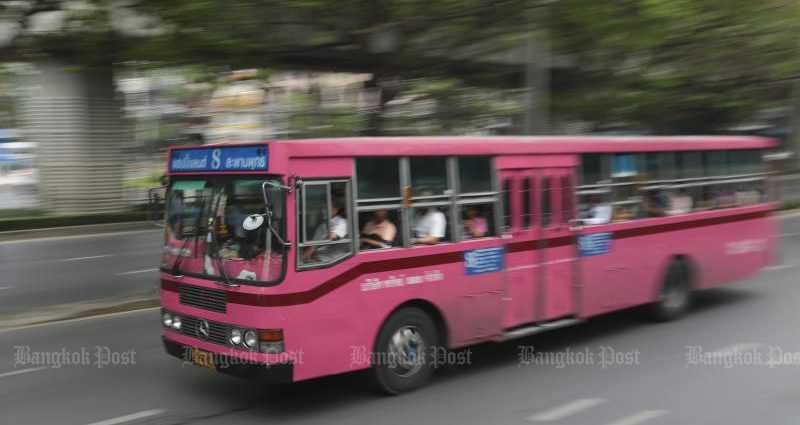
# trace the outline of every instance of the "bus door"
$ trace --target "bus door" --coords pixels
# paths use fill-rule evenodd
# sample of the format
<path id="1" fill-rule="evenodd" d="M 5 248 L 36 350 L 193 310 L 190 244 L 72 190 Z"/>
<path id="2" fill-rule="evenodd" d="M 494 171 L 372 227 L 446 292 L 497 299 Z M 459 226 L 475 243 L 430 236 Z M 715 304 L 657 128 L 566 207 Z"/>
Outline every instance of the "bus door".
<path id="1" fill-rule="evenodd" d="M 503 211 L 502 236 L 506 243 L 505 285 L 503 328 L 509 328 L 535 321 L 538 289 L 538 264 L 537 239 L 539 231 L 536 214 L 537 196 L 535 189 L 538 185 L 536 171 L 532 169 L 515 169 L 513 170 L 502 170 L 500 176 L 503 201 Z"/>
<path id="2" fill-rule="evenodd" d="M 575 216 L 574 188 L 575 176 L 573 168 L 565 167 L 563 168 L 546 168 L 539 171 L 539 185 L 541 228 L 539 243 L 540 261 L 540 291 L 537 301 L 537 320 L 551 320 L 577 314 L 577 286 L 576 275 L 577 253 L 576 238 L 570 227 L 570 222 Z"/>

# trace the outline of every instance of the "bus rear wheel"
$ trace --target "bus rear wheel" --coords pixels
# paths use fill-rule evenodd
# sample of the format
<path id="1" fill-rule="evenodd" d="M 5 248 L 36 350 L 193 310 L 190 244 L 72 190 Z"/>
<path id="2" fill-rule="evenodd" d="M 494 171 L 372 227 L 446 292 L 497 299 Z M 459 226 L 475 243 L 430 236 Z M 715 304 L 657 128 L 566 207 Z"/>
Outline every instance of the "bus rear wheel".
<path id="1" fill-rule="evenodd" d="M 437 329 L 433 321 L 428 314 L 417 308 L 407 307 L 399 310 L 392 314 L 382 328 L 378 336 L 374 350 L 372 370 L 373 379 L 380 390 L 393 395 L 404 393 L 417 389 L 425 385 L 431 378 L 434 372 L 431 356 L 438 341 Z"/>
<path id="2" fill-rule="evenodd" d="M 686 265 L 683 261 L 676 260 L 672 262 L 667 270 L 657 301 L 650 306 L 649 316 L 656 321 L 667 321 L 675 319 L 684 314 L 688 309 L 691 299 L 691 292 L 689 271 Z"/>

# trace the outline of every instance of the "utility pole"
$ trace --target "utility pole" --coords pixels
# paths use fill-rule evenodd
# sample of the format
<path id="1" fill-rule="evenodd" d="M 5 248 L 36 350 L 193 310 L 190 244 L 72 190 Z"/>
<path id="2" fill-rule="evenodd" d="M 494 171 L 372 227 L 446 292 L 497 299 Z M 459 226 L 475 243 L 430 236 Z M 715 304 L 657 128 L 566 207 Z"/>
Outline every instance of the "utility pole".
<path id="1" fill-rule="evenodd" d="M 523 128 L 523 133 L 529 135 L 548 133 L 550 129 L 549 98 L 550 73 L 551 69 L 550 46 L 550 39 L 547 26 L 548 16 L 547 9 L 543 6 L 534 9 L 529 13 L 531 20 L 537 27 L 529 36 L 525 48 L 525 85 L 528 89 L 527 100 L 527 107 L 524 115 Z"/>

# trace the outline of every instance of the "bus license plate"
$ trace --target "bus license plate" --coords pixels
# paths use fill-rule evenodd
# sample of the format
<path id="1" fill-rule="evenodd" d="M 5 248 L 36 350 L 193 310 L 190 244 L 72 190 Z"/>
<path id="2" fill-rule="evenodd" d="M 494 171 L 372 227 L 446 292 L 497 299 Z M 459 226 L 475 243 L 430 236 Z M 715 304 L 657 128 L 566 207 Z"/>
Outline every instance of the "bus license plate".
<path id="1" fill-rule="evenodd" d="M 195 365 L 215 371 L 216 367 L 212 353 L 196 348 L 192 348 L 192 361 Z"/>

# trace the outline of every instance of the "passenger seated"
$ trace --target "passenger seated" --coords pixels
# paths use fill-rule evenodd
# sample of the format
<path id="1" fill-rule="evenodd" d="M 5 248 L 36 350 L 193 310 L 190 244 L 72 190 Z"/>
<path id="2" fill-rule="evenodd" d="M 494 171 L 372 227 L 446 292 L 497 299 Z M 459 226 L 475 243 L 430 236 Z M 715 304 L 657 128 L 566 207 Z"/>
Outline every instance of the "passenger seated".
<path id="1" fill-rule="evenodd" d="M 744 190 L 735 192 L 736 200 L 736 205 L 739 206 L 754 205 L 760 203 L 760 193 L 756 190 Z"/>
<path id="2" fill-rule="evenodd" d="M 464 239 L 480 238 L 486 236 L 489 231 L 488 221 L 483 217 L 481 217 L 477 208 L 473 206 L 468 206 L 465 211 L 465 218 L 463 221 L 463 235 Z"/>
<path id="3" fill-rule="evenodd" d="M 654 217 L 663 217 L 667 216 L 667 211 L 669 207 L 669 201 L 665 193 L 661 190 L 651 190 L 646 192 L 642 201 L 643 205 L 642 205 L 645 216 L 649 218 Z"/>
<path id="4" fill-rule="evenodd" d="M 314 241 L 326 240 L 335 241 L 347 237 L 348 233 L 348 227 L 347 220 L 340 215 L 341 207 L 337 204 L 331 204 L 330 217 L 329 222 L 321 221 L 314 233 Z M 302 260 L 307 261 L 313 258 L 319 261 L 328 261 L 340 255 L 339 254 L 347 252 L 347 247 L 342 245 L 329 246 L 327 245 L 315 246 L 308 247 L 303 253 Z"/>
<path id="5" fill-rule="evenodd" d="M 590 206 L 587 217 L 582 221 L 586 225 L 594 225 L 605 224 L 611 222 L 613 210 L 611 205 L 603 200 L 602 195 L 598 194 L 591 194 L 588 200 Z"/>
<path id="6" fill-rule="evenodd" d="M 712 196 L 710 191 L 707 187 L 703 187 L 698 201 L 694 205 L 693 211 L 697 212 L 706 211 L 712 209 Z"/>
<path id="7" fill-rule="evenodd" d="M 396 227 L 388 218 L 389 212 L 385 210 L 379 210 L 374 213 L 374 219 L 366 223 L 362 229 L 360 241 L 362 248 L 367 249 L 383 249 L 393 247 L 397 231 Z"/>
<path id="8" fill-rule="evenodd" d="M 445 214 L 435 208 L 429 208 L 419 208 L 414 221 L 414 230 L 415 236 L 411 240 L 411 244 L 417 244 L 432 245 L 437 244 L 445 237 L 446 231 L 446 219 Z"/>
<path id="9" fill-rule="evenodd" d="M 670 208 L 668 211 L 668 215 L 677 215 L 686 214 L 692 211 L 693 207 L 693 200 L 691 196 L 687 193 L 686 193 L 685 189 L 681 188 L 676 195 L 670 196 Z"/>
<path id="10" fill-rule="evenodd" d="M 719 191 L 717 195 L 714 199 L 712 204 L 713 208 L 717 209 L 722 208 L 728 208 L 736 206 L 736 194 L 731 189 L 724 188 Z"/>

